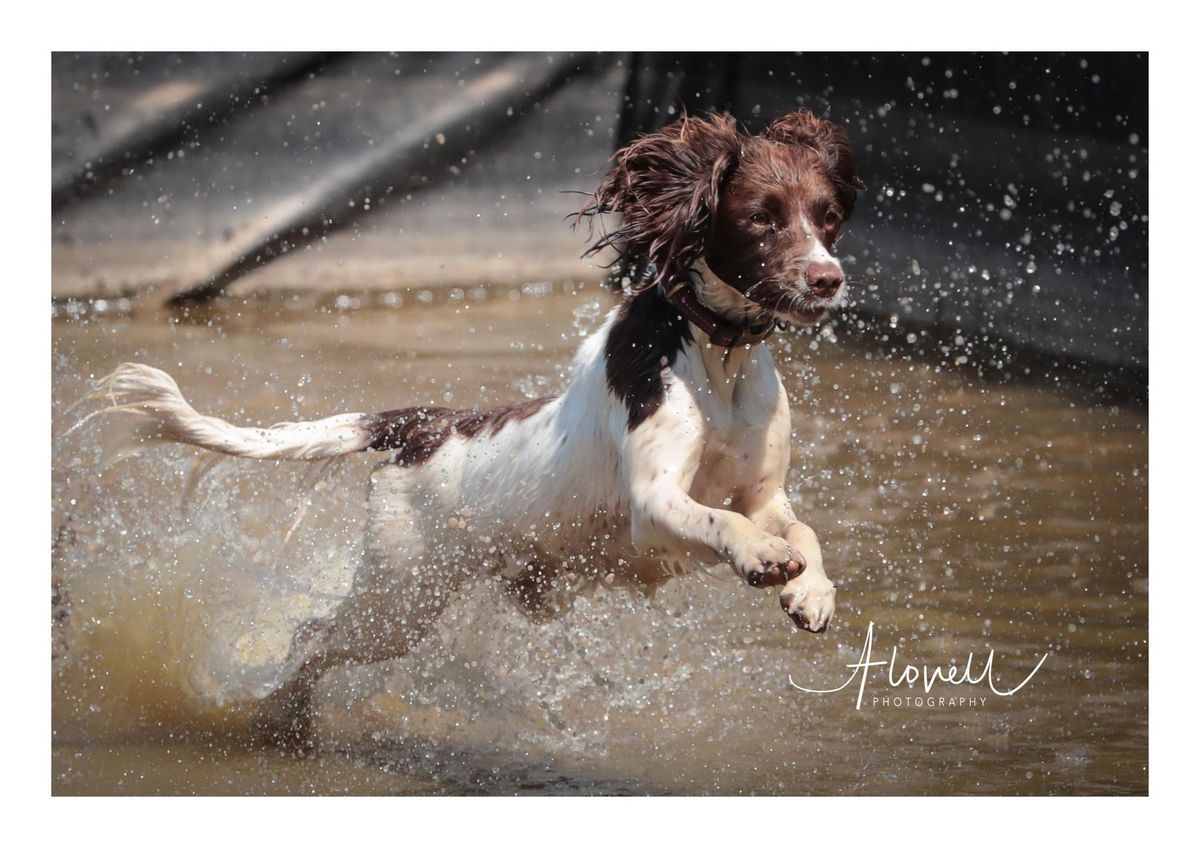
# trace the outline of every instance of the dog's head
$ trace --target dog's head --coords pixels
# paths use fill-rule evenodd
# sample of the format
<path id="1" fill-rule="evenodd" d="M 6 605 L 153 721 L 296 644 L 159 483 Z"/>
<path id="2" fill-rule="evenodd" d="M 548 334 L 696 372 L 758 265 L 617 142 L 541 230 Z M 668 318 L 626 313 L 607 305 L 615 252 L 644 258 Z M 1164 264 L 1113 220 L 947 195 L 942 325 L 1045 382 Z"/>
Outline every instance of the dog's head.
<path id="1" fill-rule="evenodd" d="M 702 259 L 716 276 L 779 319 L 794 323 L 812 323 L 844 300 L 844 274 L 830 251 L 854 208 L 856 191 L 862 189 L 846 130 L 803 110 L 775 120 L 760 136 L 742 133 L 731 116 L 686 117 L 634 141 L 614 155 L 615 164 L 580 217 L 619 212 L 621 225 L 594 241 L 592 252 L 611 245 L 621 254 L 619 269 L 633 280 L 636 293 L 665 281 L 674 281 Z"/>

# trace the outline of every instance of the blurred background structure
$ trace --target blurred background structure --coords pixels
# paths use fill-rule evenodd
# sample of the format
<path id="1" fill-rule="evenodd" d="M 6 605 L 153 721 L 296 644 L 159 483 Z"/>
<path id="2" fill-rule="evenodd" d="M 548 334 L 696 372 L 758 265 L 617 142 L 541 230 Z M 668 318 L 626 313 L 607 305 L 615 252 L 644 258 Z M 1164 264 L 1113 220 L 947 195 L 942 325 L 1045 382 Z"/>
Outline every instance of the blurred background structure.
<path id="1" fill-rule="evenodd" d="M 847 125 L 868 187 L 840 251 L 854 286 L 851 319 L 935 341 L 947 358 L 1004 357 L 1017 350 L 1124 375 L 1143 386 L 1147 359 L 1147 61 L 1145 55 L 801 54 L 389 54 L 56 54 L 53 60 L 53 296 L 58 301 L 101 299 L 109 309 L 283 290 L 383 292 L 458 286 L 596 280 L 604 270 L 579 259 L 585 239 L 563 220 L 595 186 L 616 146 L 687 111 L 729 110 L 751 130 L 801 105 Z"/>

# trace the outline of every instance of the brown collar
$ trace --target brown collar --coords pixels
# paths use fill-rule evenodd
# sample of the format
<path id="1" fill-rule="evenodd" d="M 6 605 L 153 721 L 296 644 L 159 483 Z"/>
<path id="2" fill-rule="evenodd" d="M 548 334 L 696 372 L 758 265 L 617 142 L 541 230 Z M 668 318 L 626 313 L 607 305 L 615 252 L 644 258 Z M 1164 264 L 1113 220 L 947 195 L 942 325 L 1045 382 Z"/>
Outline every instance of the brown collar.
<path id="1" fill-rule="evenodd" d="M 667 300 L 690 322 L 707 335 L 714 346 L 725 348 L 733 348 L 762 342 L 775 331 L 775 323 L 773 319 L 747 326 L 737 325 L 723 319 L 699 301 L 688 277 L 669 286 L 660 282 L 660 287 Z"/>

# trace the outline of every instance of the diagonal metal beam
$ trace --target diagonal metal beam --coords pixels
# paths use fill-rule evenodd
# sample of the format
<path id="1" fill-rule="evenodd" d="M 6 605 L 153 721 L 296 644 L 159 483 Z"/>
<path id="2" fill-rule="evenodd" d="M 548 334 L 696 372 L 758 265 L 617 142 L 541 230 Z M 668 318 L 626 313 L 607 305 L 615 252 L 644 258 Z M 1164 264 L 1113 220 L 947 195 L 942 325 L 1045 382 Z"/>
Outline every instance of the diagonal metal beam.
<path id="1" fill-rule="evenodd" d="M 135 99 L 93 139 L 79 148 L 70 158 L 52 169 L 52 211 L 56 213 L 71 205 L 99 193 L 127 169 L 174 148 L 191 132 L 220 122 L 240 110 L 252 108 L 258 100 L 250 96 L 261 90 L 277 93 L 338 60 L 341 56 L 316 53 L 279 54 L 257 74 L 225 76 L 209 82 L 170 80 L 151 87 Z"/>
<path id="2" fill-rule="evenodd" d="M 515 124 L 521 110 L 550 94 L 581 70 L 594 66 L 596 59 L 538 54 L 513 56 L 467 83 L 452 97 L 360 155 L 326 172 L 317 181 L 278 200 L 251 226 L 238 233 L 214 260 L 209 271 L 170 290 L 155 294 L 173 306 L 214 298 L 234 281 L 275 258 L 347 226 L 364 213 L 362 202 L 351 205 L 369 186 L 387 181 L 402 183 L 416 172 L 432 170 L 455 163 L 479 144 Z"/>

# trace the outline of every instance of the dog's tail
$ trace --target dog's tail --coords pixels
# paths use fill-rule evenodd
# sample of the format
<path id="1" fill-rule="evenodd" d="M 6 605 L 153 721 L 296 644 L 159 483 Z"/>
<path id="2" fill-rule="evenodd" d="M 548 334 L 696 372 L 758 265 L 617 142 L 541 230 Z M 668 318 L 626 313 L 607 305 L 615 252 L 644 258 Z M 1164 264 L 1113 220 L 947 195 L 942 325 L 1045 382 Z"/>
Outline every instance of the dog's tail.
<path id="1" fill-rule="evenodd" d="M 100 381 L 84 400 L 107 402 L 106 406 L 82 419 L 70 429 L 75 429 L 97 414 L 123 413 L 129 416 L 129 426 L 120 433 L 119 453 L 127 453 L 150 441 L 163 441 L 189 444 L 232 456 L 265 459 L 288 459 L 309 460 L 329 458 L 370 449 L 384 449 L 391 445 L 379 438 L 378 416 L 364 413 L 343 414 L 309 422 L 284 422 L 265 428 L 236 426 L 222 419 L 200 414 L 185 399 L 173 378 L 163 371 L 143 364 L 125 363 Z"/>

